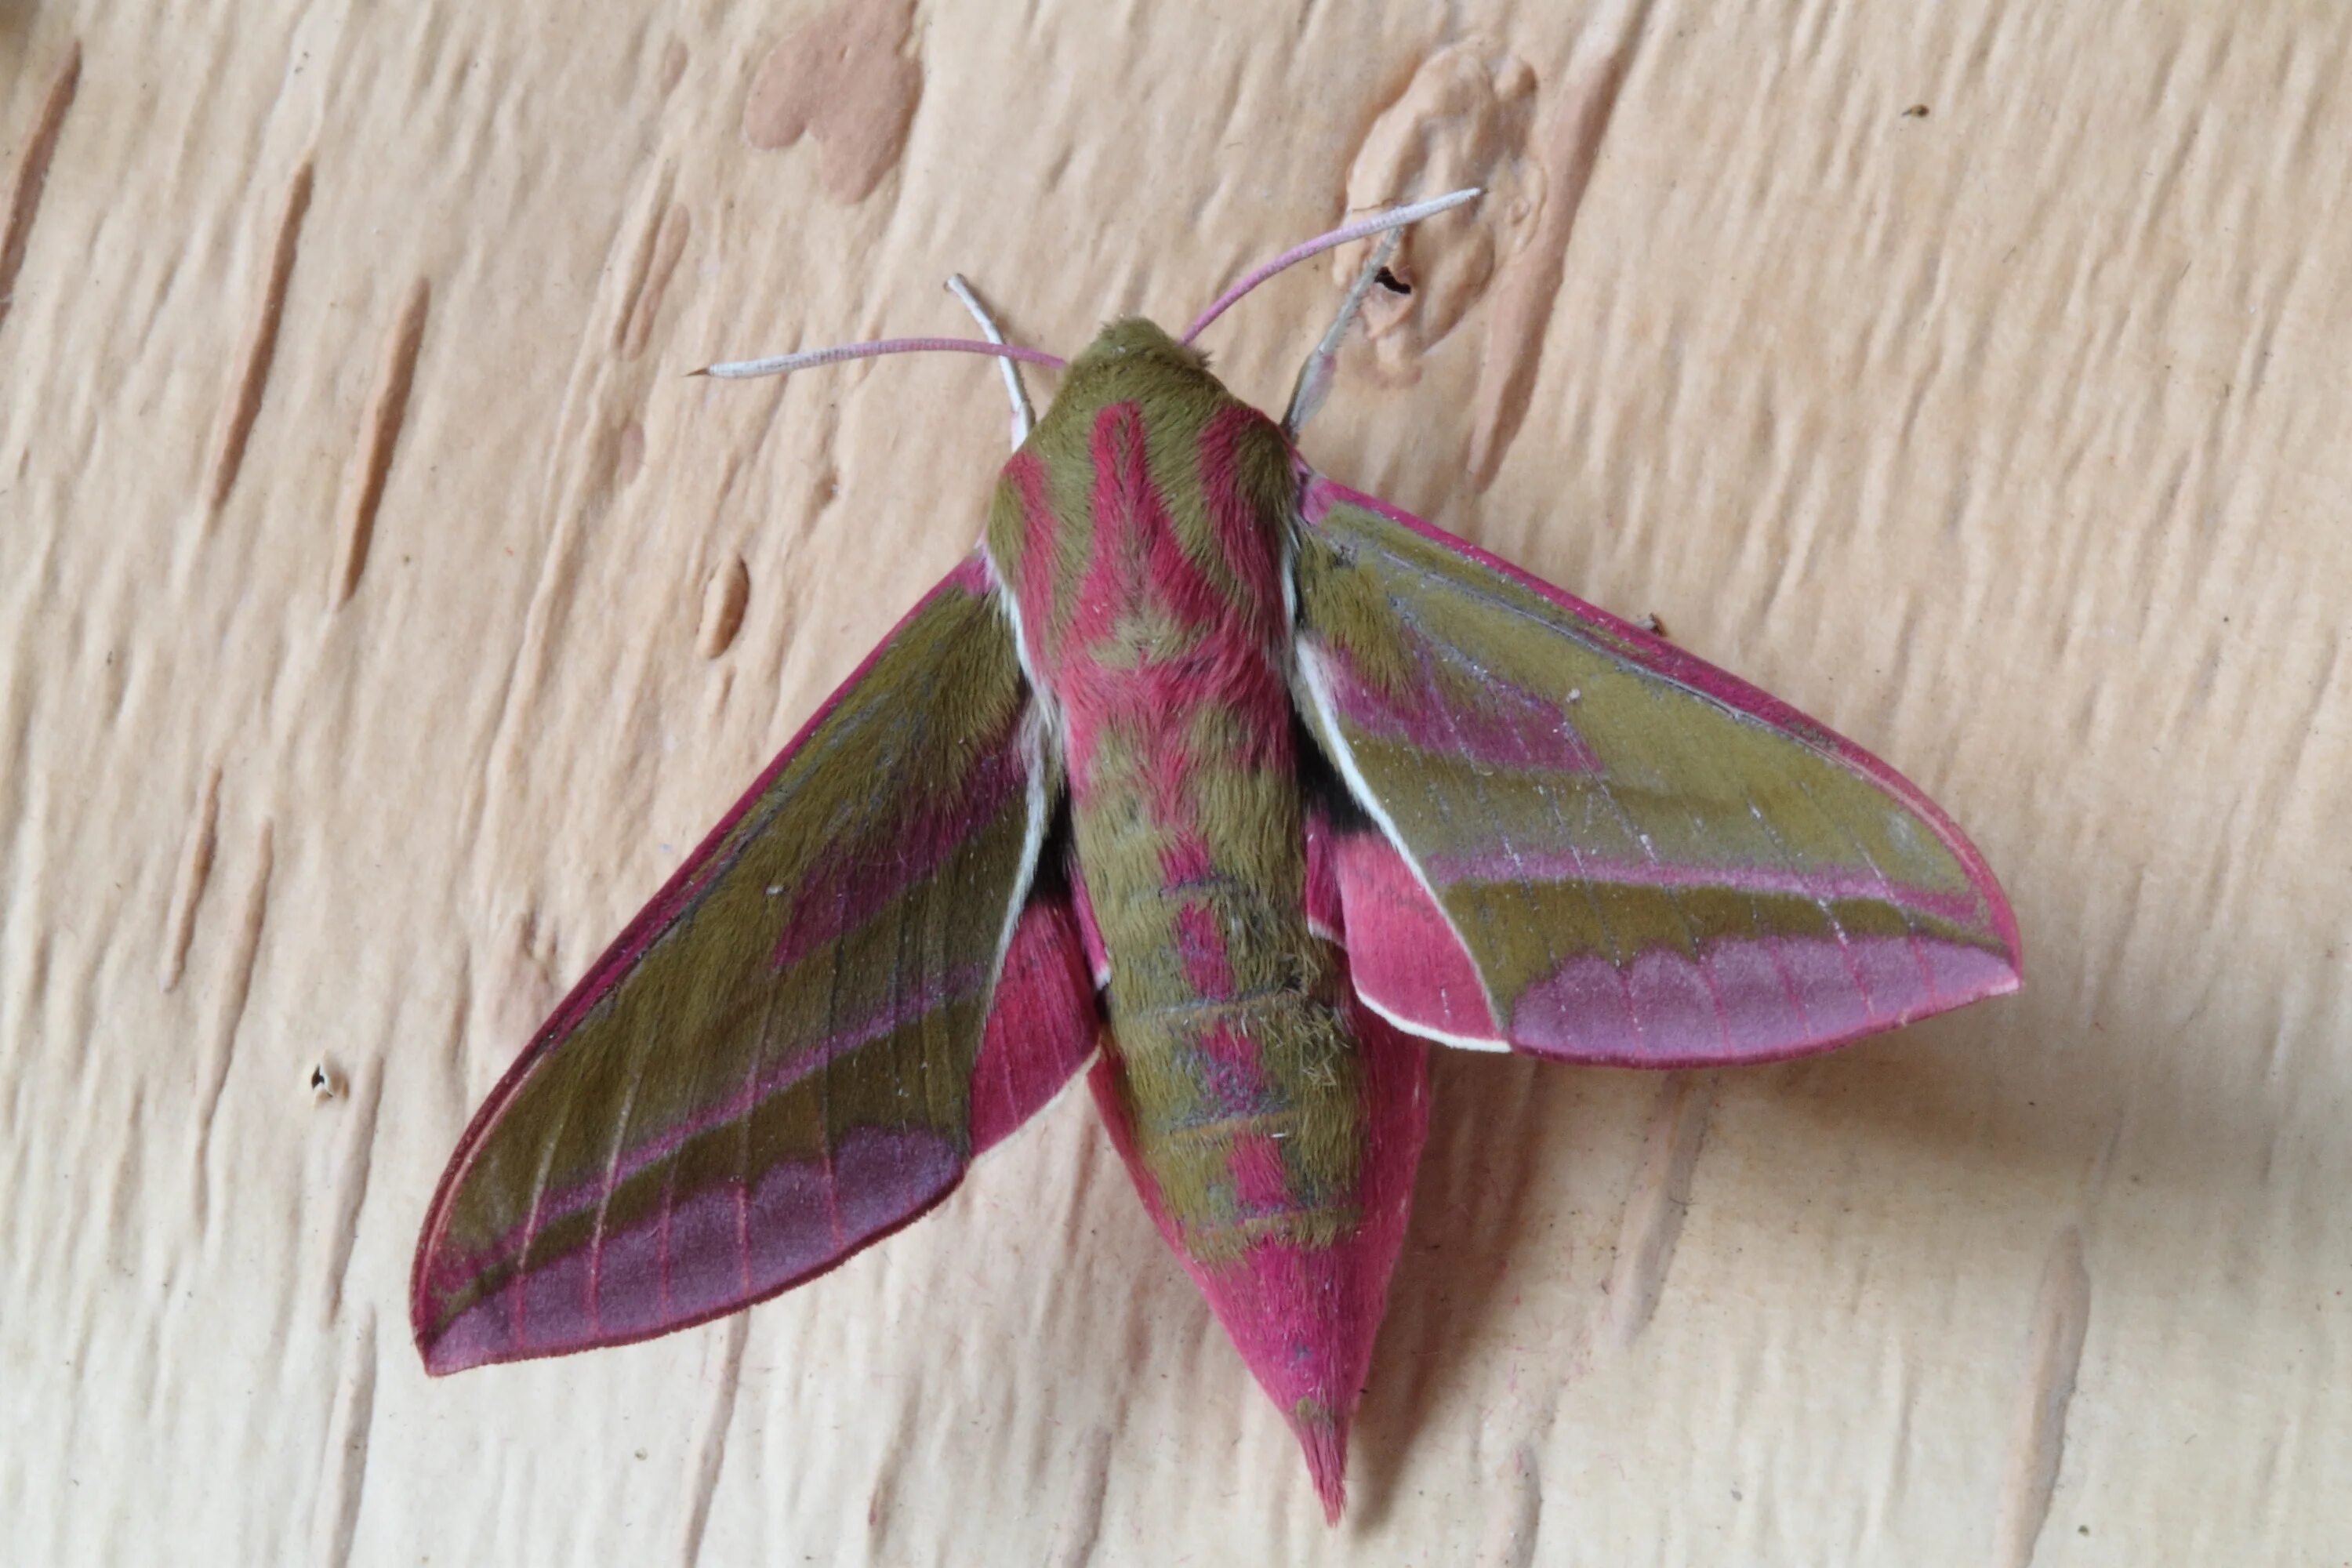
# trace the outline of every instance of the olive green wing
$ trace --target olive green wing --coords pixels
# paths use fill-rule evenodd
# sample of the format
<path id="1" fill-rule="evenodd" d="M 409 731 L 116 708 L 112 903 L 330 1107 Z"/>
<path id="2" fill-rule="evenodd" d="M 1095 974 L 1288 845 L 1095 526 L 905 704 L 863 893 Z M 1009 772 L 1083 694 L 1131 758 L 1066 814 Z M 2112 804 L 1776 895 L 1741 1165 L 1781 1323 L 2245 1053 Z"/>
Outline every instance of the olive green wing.
<path id="1" fill-rule="evenodd" d="M 1317 477 L 1305 485 L 1296 574 L 1297 704 L 1362 816 L 1328 843 L 1358 993 L 1400 1026 L 1452 1044 L 1631 1066 L 1698 1065 L 1796 1056 L 2016 987 L 2016 928 L 2003 892 L 1958 828 L 1916 787 L 1857 746 L 1745 683 L 1421 521 Z"/>
<path id="2" fill-rule="evenodd" d="M 931 1206 L 955 1185 L 971 1159 L 1051 1097 L 1094 1047 L 1097 1008 L 1065 879 L 1040 860 L 1060 780 L 1045 749 L 985 559 L 975 554 L 921 602 L 832 698 L 560 1006 L 481 1108 L 455 1152 L 424 1226 L 412 1279 L 412 1323 L 432 1372 L 639 1339 L 723 1314 L 812 1277 Z"/>

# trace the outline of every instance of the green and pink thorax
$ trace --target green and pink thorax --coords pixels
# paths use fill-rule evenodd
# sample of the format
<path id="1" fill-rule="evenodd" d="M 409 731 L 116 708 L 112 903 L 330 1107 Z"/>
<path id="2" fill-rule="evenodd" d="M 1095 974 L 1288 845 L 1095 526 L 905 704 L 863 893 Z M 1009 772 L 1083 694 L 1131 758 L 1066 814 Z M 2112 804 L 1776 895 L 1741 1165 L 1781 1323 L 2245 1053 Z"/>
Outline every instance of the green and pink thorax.
<path id="1" fill-rule="evenodd" d="M 1335 1493 L 1346 1419 L 1364 1376 L 1425 1127 L 1423 1049 L 1355 1003 L 1332 907 L 1318 922 L 1308 910 L 1308 827 L 1290 694 L 1290 618 L 1286 586 L 1299 479 L 1289 444 L 1270 420 L 1237 401 L 1155 332 L 1112 332 L 1108 353 L 1090 354 L 1000 481 L 988 542 L 1066 771 L 1081 916 L 1104 987 L 1108 1043 L 1093 1083 L 1104 1113 L 1153 1214 L 1255 1372 L 1297 1429 L 1327 1492 Z"/>

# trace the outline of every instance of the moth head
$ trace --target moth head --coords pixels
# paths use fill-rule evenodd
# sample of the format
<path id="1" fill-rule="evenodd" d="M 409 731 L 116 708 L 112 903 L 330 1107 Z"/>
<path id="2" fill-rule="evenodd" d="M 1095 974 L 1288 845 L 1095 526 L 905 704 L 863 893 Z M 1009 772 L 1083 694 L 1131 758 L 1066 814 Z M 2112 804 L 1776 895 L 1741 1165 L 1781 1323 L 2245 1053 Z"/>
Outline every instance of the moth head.
<path id="1" fill-rule="evenodd" d="M 1171 369 L 1205 372 L 1206 357 L 1202 352 L 1180 343 L 1155 323 L 1144 318 L 1135 317 L 1112 321 L 1104 327 L 1092 342 L 1071 363 L 1070 374 L 1075 376 L 1087 367 L 1140 359 L 1166 364 Z"/>
<path id="2" fill-rule="evenodd" d="M 1061 388 L 1065 395 L 1087 382 L 1107 376 L 1118 379 L 1162 372 L 1183 377 L 1208 377 L 1206 355 L 1201 351 L 1179 342 L 1157 324 L 1139 316 L 1115 321 L 1105 326 L 1088 346 L 1070 362 Z"/>
<path id="3" fill-rule="evenodd" d="M 1139 317 L 1110 322 L 1068 365 L 1036 432 L 1051 445 L 1075 443 L 1074 450 L 1083 451 L 1097 416 L 1112 405 L 1131 404 L 1144 411 L 1148 423 L 1155 425 L 1176 409 L 1220 405 L 1232 397 L 1208 368 L 1203 353 L 1179 342 L 1160 326 Z"/>

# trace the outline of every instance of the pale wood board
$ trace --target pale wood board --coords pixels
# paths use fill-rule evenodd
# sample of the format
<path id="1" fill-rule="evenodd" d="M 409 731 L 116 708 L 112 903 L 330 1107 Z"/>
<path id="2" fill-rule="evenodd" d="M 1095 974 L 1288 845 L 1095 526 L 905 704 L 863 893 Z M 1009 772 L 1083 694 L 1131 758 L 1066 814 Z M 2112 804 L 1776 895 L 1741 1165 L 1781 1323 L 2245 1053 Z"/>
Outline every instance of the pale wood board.
<path id="1" fill-rule="evenodd" d="M 2324 4 L 1607 5 L 714 4 L 0 6 L 0 1557 L 13 1563 L 2332 1563 L 2352 1558 L 2352 644 L 2351 18 Z M 1083 1097 L 1065 1097 L 928 1223 L 751 1315 L 623 1351 L 428 1381 L 407 1340 L 404 1286 L 416 1225 L 462 1121 L 550 1004 L 833 683 L 973 538 L 1005 426 L 993 371 L 960 356 L 885 362 L 746 387 L 683 379 L 709 359 L 867 335 L 963 330 L 942 279 L 966 270 L 1024 341 L 1068 351 L 1120 311 L 1181 321 L 1249 263 L 1370 202 L 1472 179 L 1497 195 L 1420 242 L 1414 312 L 1346 360 L 1314 460 L 1752 678 L 1890 758 L 1964 822 L 2014 896 L 2028 948 L 2024 993 L 1803 1065 L 1675 1079 L 1445 1055 L 1414 1220 L 1354 1449 L 1352 1513 L 1328 1531 L 1287 1436 L 1155 1237 Z M 1320 266 L 1268 285 L 1210 336 L 1235 388 L 1277 405 L 1339 288 Z"/>

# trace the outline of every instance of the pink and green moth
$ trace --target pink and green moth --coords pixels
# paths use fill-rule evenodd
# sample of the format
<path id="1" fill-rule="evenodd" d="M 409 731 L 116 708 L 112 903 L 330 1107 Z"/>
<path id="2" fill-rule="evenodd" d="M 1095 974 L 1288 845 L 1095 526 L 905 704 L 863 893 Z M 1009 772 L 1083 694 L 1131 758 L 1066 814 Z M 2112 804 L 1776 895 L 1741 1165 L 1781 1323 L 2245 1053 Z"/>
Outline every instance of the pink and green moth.
<path id="1" fill-rule="evenodd" d="M 1401 226 L 1472 198 L 1470 191 L 1370 217 L 1284 255 L 1225 293 L 1181 340 L 1141 319 L 1115 321 L 1072 362 L 1008 345 L 966 292 L 989 341 L 900 340 L 713 369 L 745 374 L 911 347 L 952 347 L 1063 366 L 1060 392 L 1034 424 L 1010 363 L 1016 449 L 999 475 L 981 544 L 887 634 L 579 983 L 480 1108 L 454 1153 L 424 1226 L 411 1283 L 415 1338 L 433 1373 L 639 1340 L 729 1313 L 810 1279 L 924 1213 L 1081 1069 L 1149 1213 L 1298 1439 L 1328 1518 L 1341 1510 L 1346 1442 L 1398 1254 L 1426 1126 L 1427 1044 L 1620 1066 L 1688 1067 L 1769 1061 L 1825 1048 L 2016 986 L 2017 931 L 2002 891 L 1961 832 L 1911 784 L 1846 740 L 1710 665 L 1308 467 L 1295 440 L 1328 382 L 1338 345 Z M 1232 395 L 1190 342 L 1258 279 L 1307 254 L 1386 231 L 1277 423 Z"/>

